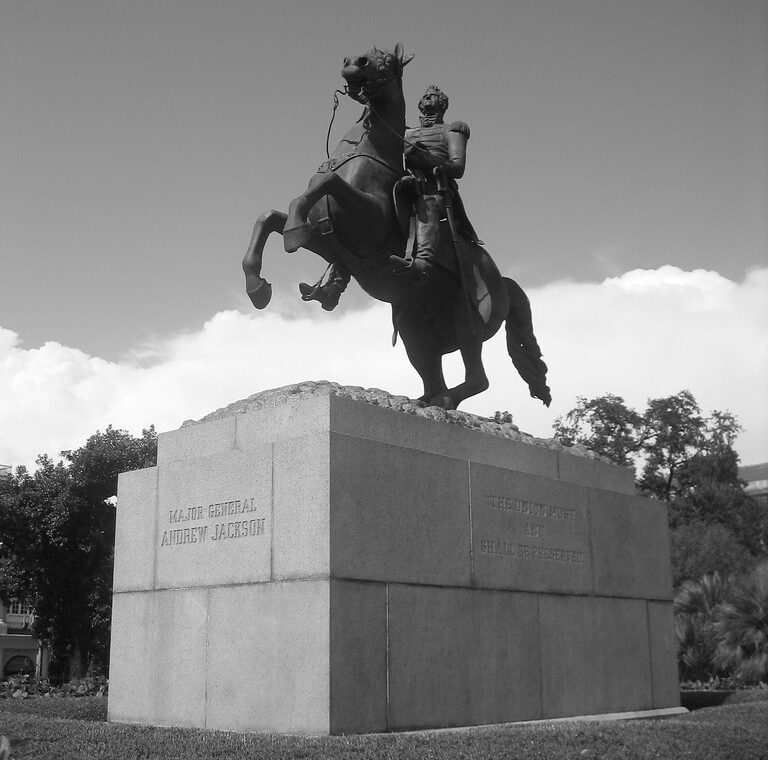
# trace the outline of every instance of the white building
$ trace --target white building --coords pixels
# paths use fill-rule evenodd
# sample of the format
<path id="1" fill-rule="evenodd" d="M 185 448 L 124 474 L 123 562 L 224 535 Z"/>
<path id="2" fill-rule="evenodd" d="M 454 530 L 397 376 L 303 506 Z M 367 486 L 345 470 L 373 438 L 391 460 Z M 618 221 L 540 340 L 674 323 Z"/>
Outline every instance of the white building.
<path id="1" fill-rule="evenodd" d="M 33 610 L 29 605 L 12 600 L 8 604 L 0 600 L 0 677 L 3 681 L 9 676 L 24 673 L 47 677 L 48 673 L 48 652 L 40 646 L 38 640 L 31 634 L 31 626 L 34 619 Z"/>

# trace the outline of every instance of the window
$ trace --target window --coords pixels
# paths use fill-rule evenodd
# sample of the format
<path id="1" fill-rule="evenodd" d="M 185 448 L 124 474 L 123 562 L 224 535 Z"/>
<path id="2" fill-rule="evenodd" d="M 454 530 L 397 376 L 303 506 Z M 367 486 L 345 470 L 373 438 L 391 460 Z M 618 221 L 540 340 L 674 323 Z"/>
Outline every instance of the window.
<path id="1" fill-rule="evenodd" d="M 19 602 L 15 600 L 10 600 L 8 608 L 8 613 L 12 615 L 20 615 L 29 616 L 33 615 L 33 609 L 31 604 Z"/>

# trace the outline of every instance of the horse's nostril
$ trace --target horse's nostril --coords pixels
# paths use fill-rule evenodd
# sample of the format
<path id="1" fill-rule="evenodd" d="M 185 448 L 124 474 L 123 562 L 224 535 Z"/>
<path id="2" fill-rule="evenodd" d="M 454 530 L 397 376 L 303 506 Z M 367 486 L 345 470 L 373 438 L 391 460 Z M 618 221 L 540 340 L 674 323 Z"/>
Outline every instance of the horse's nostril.
<path id="1" fill-rule="evenodd" d="M 355 65 L 356 65 L 360 68 L 364 68 L 368 65 L 369 61 L 367 57 L 363 56 L 359 57 L 355 60 Z"/>

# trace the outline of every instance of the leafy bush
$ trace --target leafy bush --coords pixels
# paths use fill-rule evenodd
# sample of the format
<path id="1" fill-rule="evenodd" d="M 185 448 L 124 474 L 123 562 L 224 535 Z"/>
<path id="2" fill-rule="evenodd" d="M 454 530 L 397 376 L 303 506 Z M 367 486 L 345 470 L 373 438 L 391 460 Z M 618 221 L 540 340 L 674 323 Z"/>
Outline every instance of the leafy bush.
<path id="1" fill-rule="evenodd" d="M 674 600 L 676 634 L 679 642 L 678 659 L 681 678 L 701 681 L 724 675 L 713 663 L 717 647 L 717 640 L 714 625 L 716 611 L 725 598 L 728 590 L 728 583 L 716 572 L 705 576 L 699 581 L 685 581 Z"/>
<path id="2" fill-rule="evenodd" d="M 718 667 L 749 683 L 768 680 L 768 561 L 734 584 L 726 601 L 720 605 L 713 626 L 717 641 L 717 649 L 714 660 Z"/>
<path id="3" fill-rule="evenodd" d="M 23 675 L 0 682 L 0 699 L 29 699 L 37 697 L 105 697 L 108 693 L 108 682 L 104 677 L 98 676 L 74 680 L 59 686 L 53 685 L 49 679 L 44 679 Z"/>
<path id="4" fill-rule="evenodd" d="M 670 531 L 673 578 L 673 584 L 676 589 L 686 580 L 700 578 L 706 574 L 717 572 L 722 576 L 745 572 L 753 562 L 754 558 L 743 544 L 739 542 L 733 532 L 721 524 L 682 523 Z"/>
<path id="5" fill-rule="evenodd" d="M 716 572 L 705 576 L 698 582 L 688 581 L 683 584 L 674 601 L 676 631 L 679 643 L 679 666 L 681 678 L 702 681 L 725 678 L 734 683 L 754 684 L 768 681 L 768 562 L 764 562 L 749 573 L 725 580 Z"/>

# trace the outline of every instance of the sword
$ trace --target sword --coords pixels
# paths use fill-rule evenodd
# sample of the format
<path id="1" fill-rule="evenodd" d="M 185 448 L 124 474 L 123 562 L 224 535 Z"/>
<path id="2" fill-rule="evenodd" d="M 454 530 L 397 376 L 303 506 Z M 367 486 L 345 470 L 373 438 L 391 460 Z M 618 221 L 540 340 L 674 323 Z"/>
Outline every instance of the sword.
<path id="1" fill-rule="evenodd" d="M 433 171 L 439 193 L 443 196 L 447 221 L 450 229 L 451 238 L 464 293 L 472 315 L 479 314 L 482 320 L 487 323 L 490 315 L 490 308 L 481 309 L 480 304 L 474 301 L 471 294 L 472 287 L 477 285 L 468 257 L 461 255 L 460 250 L 460 240 L 456 227 L 450 191 L 444 167 L 435 167 Z"/>

